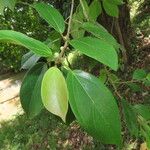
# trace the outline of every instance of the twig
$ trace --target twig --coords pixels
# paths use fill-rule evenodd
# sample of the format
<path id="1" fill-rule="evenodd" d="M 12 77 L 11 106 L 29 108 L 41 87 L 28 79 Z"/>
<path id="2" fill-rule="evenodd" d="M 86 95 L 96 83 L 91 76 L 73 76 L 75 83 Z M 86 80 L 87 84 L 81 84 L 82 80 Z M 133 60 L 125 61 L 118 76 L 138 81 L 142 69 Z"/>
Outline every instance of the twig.
<path id="1" fill-rule="evenodd" d="M 74 0 L 72 0 L 71 7 L 70 15 L 68 25 L 67 33 L 65 37 L 63 38 L 65 41 L 65 43 L 63 47 L 61 47 L 61 51 L 57 60 L 56 59 L 56 64 L 59 64 L 61 62 L 61 58 L 62 58 L 64 54 L 66 49 L 67 49 L 68 45 L 68 42 L 70 37 L 68 36 L 70 36 L 71 26 L 72 19 L 74 6 Z"/>
<path id="2" fill-rule="evenodd" d="M 114 81 L 114 83 L 122 84 L 135 83 L 140 83 L 140 81 L 132 80 L 128 81 L 124 81 L 118 82 Z"/>
<path id="3" fill-rule="evenodd" d="M 117 88 L 114 83 L 112 79 L 110 78 L 109 73 L 106 67 L 105 66 L 105 70 L 107 74 L 109 83 L 111 84 L 114 89 L 114 91 L 119 98 L 120 99 L 122 100 L 123 99 L 121 95 L 118 91 Z"/>

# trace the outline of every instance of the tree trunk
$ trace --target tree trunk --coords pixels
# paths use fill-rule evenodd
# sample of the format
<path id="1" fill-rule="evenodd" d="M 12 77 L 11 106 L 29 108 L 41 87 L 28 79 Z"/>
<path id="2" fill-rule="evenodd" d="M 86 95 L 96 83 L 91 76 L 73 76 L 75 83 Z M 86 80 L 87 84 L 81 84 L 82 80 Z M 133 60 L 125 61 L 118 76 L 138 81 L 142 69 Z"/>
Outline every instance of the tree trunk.
<path id="1" fill-rule="evenodd" d="M 125 4 L 119 7 L 120 11 L 119 18 L 117 19 L 109 16 L 103 11 L 102 15 L 100 16 L 98 21 L 111 33 L 112 33 L 117 40 L 124 48 L 122 48 L 122 55 L 124 63 L 127 64 L 129 61 L 131 46 L 131 40 L 133 33 L 131 32 L 133 32 L 131 28 L 130 15 L 130 10 L 128 6 L 127 0 L 124 0 Z"/>

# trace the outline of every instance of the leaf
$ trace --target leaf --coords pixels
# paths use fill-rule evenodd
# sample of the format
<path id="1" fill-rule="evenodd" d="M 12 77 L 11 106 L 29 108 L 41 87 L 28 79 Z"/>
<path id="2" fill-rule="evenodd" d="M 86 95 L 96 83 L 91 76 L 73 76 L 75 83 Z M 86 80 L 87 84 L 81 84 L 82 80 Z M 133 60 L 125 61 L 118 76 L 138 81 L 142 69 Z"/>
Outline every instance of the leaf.
<path id="1" fill-rule="evenodd" d="M 141 69 L 136 69 L 133 74 L 133 79 L 138 80 L 142 80 L 142 79 L 146 78 L 147 74 L 145 70 Z"/>
<path id="2" fill-rule="evenodd" d="M 142 136 L 146 139 L 146 143 L 149 149 L 150 147 L 150 127 L 148 123 L 143 117 L 139 116 L 139 122 L 141 126 L 141 132 Z"/>
<path id="3" fill-rule="evenodd" d="M 90 11 L 89 16 L 90 20 L 95 21 L 96 21 L 98 16 L 101 14 L 102 10 L 101 3 L 100 4 L 99 0 L 93 0 L 93 1 L 89 7 L 89 13 Z"/>
<path id="4" fill-rule="evenodd" d="M 127 83 L 127 84 L 132 91 L 135 92 L 141 92 L 142 90 L 142 89 L 138 84 L 134 83 Z"/>
<path id="5" fill-rule="evenodd" d="M 103 2 L 103 6 L 105 11 L 109 16 L 116 17 L 118 18 L 119 14 L 119 10 L 117 5 L 113 3 L 111 3 L 107 0 L 106 0 L 101 1 Z"/>
<path id="6" fill-rule="evenodd" d="M 43 43 L 39 41 L 29 37 L 19 32 L 14 31 L 10 30 L 0 30 L 0 42 L 7 42 L 23 46 L 30 50 L 36 54 L 37 54 L 44 57 L 48 57 L 52 55 L 51 50 Z"/>
<path id="7" fill-rule="evenodd" d="M 115 49 L 116 47 L 118 50 L 119 45 L 114 37 L 101 25 L 97 23 L 97 24 L 92 23 L 88 22 L 87 22 L 85 23 L 84 23 L 82 27 L 84 27 L 82 28 L 86 30 L 86 31 L 91 33 L 98 38 L 101 38 L 99 39 L 103 40 L 109 44 L 113 45 Z"/>
<path id="8" fill-rule="evenodd" d="M 148 73 L 148 75 L 146 77 L 147 80 L 150 81 L 150 73 Z"/>
<path id="9" fill-rule="evenodd" d="M 83 37 L 85 32 L 81 27 L 82 23 L 83 23 L 84 17 L 82 9 L 80 5 L 77 7 L 77 8 L 75 13 L 73 14 L 71 28 L 71 36 L 74 38 L 78 38 Z"/>
<path id="10" fill-rule="evenodd" d="M 102 69 L 100 70 L 100 74 L 99 78 L 102 83 L 105 83 L 107 80 L 107 74 L 105 70 L 106 69 Z"/>
<path id="11" fill-rule="evenodd" d="M 121 143 L 121 126 L 120 122 L 119 111 L 115 100 L 111 93 L 103 83 L 97 78 L 92 75 L 89 74 L 82 71 L 76 71 L 72 72 L 70 71 L 67 78 L 67 82 L 69 93 L 69 102 L 71 106 L 72 110 L 80 125 L 90 134 L 95 138 L 99 140 L 104 143 L 111 144 L 115 144 L 120 145 Z"/>
<path id="12" fill-rule="evenodd" d="M 28 52 L 27 54 L 23 55 L 21 63 L 21 69 L 29 69 L 33 67 L 40 58 L 41 57 L 37 55 L 32 52 Z"/>
<path id="13" fill-rule="evenodd" d="M 89 8 L 88 4 L 86 0 L 81 0 L 80 2 L 84 16 L 87 20 L 89 17 Z"/>
<path id="14" fill-rule="evenodd" d="M 117 5 L 120 5 L 124 3 L 123 0 L 107 0 L 109 3 Z"/>
<path id="15" fill-rule="evenodd" d="M 13 11 L 15 6 L 16 0 L 0 0 L 0 14 L 4 15 L 3 12 L 6 7 L 7 7 Z"/>
<path id="16" fill-rule="evenodd" d="M 20 92 L 20 96 L 21 104 L 25 112 L 27 113 L 28 117 L 32 118 L 40 113 L 43 108 L 43 106 L 41 96 L 41 84 L 43 76 L 47 69 L 47 67 L 45 63 L 38 63 L 27 72 L 26 76 L 25 76 L 21 86 Z"/>
<path id="17" fill-rule="evenodd" d="M 117 70 L 118 66 L 118 57 L 116 51 L 113 47 L 114 46 L 112 46 L 105 42 L 99 39 L 90 37 L 83 37 L 85 38 L 75 39 L 70 41 L 70 43 L 73 47 L 81 52 L 86 55 L 104 64 L 108 66 L 114 70 Z"/>
<path id="18" fill-rule="evenodd" d="M 68 109 L 68 92 L 66 82 L 61 72 L 58 68 L 54 67 L 50 68 L 45 74 L 42 82 L 42 86 L 41 90 L 42 98 L 43 103 L 47 110 L 56 115 L 60 117 L 65 123 L 66 117 L 66 116 Z"/>
<path id="19" fill-rule="evenodd" d="M 47 44 L 49 48 L 50 47 L 53 53 L 58 52 L 60 51 L 61 43 L 61 36 L 57 31 L 53 30 L 54 31 L 51 31 L 49 36 L 47 40 L 45 42 L 46 46 Z"/>
<path id="20" fill-rule="evenodd" d="M 137 104 L 133 107 L 135 111 L 135 112 L 142 116 L 145 120 L 150 120 L 150 106 L 149 105 Z"/>
<path id="21" fill-rule="evenodd" d="M 58 10 L 53 7 L 53 6 L 45 4 L 46 3 L 36 3 L 35 2 L 34 7 L 39 14 L 45 21 L 49 23 L 49 25 L 55 29 L 57 31 L 61 33 L 63 33 L 65 29 L 65 23 L 63 17 Z"/>
<path id="22" fill-rule="evenodd" d="M 139 132 L 137 120 L 136 115 L 133 110 L 131 105 L 126 101 L 128 100 L 123 99 L 122 102 L 122 104 L 124 116 L 128 130 L 129 130 L 130 134 L 137 137 L 138 136 L 138 132 Z"/>

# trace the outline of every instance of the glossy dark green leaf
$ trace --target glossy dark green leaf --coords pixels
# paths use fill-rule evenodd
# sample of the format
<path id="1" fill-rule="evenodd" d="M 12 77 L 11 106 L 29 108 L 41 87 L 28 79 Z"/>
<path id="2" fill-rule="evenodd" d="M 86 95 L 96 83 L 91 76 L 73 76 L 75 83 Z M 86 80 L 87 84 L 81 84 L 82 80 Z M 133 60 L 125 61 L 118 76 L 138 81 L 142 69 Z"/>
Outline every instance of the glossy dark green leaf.
<path id="1" fill-rule="evenodd" d="M 132 110 L 132 106 L 124 99 L 122 100 L 122 104 L 124 116 L 128 130 L 129 130 L 130 134 L 137 137 L 138 135 L 139 129 L 138 128 L 137 117 L 133 109 Z"/>
<path id="2" fill-rule="evenodd" d="M 23 46 L 35 53 L 41 56 L 48 57 L 52 55 L 51 51 L 48 46 L 47 46 L 43 43 L 39 41 L 25 35 L 19 32 L 14 31 L 10 30 L 0 30 L 0 42 L 8 42 L 19 45 Z"/>
<path id="3" fill-rule="evenodd" d="M 7 7 L 13 11 L 15 6 L 16 0 L 0 0 L 0 14 L 4 15 L 3 14 L 3 10 L 4 12 L 5 7 Z"/>
<path id="4" fill-rule="evenodd" d="M 102 10 L 101 4 L 99 0 L 93 0 L 93 1 L 89 7 L 89 13 L 90 11 L 89 16 L 90 20 L 95 21 L 96 21 L 98 16 L 101 14 Z"/>
<path id="5" fill-rule="evenodd" d="M 66 119 L 66 115 L 68 110 L 68 92 L 66 83 L 65 79 L 63 75 L 59 69 L 55 67 L 51 67 L 45 74 L 42 83 L 41 91 L 42 99 L 44 105 L 47 110 L 56 115 L 60 117 L 65 123 Z"/>
<path id="6" fill-rule="evenodd" d="M 71 106 L 72 110 L 81 126 L 90 134 L 95 138 L 99 140 L 104 143 L 111 144 L 115 144 L 120 145 L 121 143 L 121 126 L 118 107 L 116 102 L 113 96 L 106 86 L 97 78 L 85 72 L 81 71 L 76 71 L 72 72 L 70 71 L 67 78 L 67 82 L 69 93 L 69 102 Z"/>
<path id="7" fill-rule="evenodd" d="M 21 69 L 29 69 L 33 67 L 40 58 L 40 56 L 33 53 L 33 52 L 29 52 L 22 57 L 21 65 Z"/>
<path id="8" fill-rule="evenodd" d="M 44 20 L 48 22 L 51 27 L 52 27 L 57 31 L 61 33 L 63 33 L 65 29 L 65 22 L 62 15 L 61 16 L 60 12 L 51 5 L 48 5 L 44 3 L 37 3 L 33 5 L 35 6 L 34 7 L 39 14 Z"/>
<path id="9" fill-rule="evenodd" d="M 117 53 L 113 46 L 112 46 L 106 42 L 97 38 L 87 37 L 83 37 L 85 38 L 75 39 L 71 41 L 70 42 L 71 45 L 77 50 L 78 50 L 84 54 L 104 64 L 108 66 L 114 70 L 116 71 L 118 68 L 118 58 Z"/>
<path id="10" fill-rule="evenodd" d="M 103 40 L 109 44 L 113 45 L 117 50 L 119 47 L 119 45 L 114 37 L 101 25 L 97 23 L 96 24 L 88 22 L 87 22 L 83 24 L 82 27 L 84 29 L 88 32 L 92 33 L 92 34 L 98 38 L 101 38 L 99 39 Z"/>
<path id="11" fill-rule="evenodd" d="M 119 9 L 117 5 L 115 3 L 111 3 L 107 0 L 103 0 L 102 3 L 103 1 L 103 6 L 105 11 L 109 16 L 116 17 L 118 18 L 119 14 Z"/>
<path id="12" fill-rule="evenodd" d="M 150 105 L 137 104 L 134 106 L 134 110 L 137 111 L 135 112 L 142 116 L 145 120 L 150 120 Z"/>
<path id="13" fill-rule="evenodd" d="M 20 93 L 20 98 L 22 106 L 27 115 L 31 118 L 32 118 L 38 114 L 40 113 L 43 108 L 43 106 L 41 96 L 41 85 L 44 73 L 45 73 L 47 69 L 47 65 L 44 63 L 39 63 L 37 64 L 29 70 L 24 78 L 23 82 L 21 86 Z"/>

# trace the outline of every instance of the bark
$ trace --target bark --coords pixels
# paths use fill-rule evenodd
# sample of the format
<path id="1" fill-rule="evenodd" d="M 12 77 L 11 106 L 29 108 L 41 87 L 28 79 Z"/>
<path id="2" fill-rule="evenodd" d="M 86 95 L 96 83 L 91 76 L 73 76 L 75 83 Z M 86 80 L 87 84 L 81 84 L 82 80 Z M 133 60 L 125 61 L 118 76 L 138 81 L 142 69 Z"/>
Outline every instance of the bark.
<path id="1" fill-rule="evenodd" d="M 122 54 L 123 60 L 125 64 L 129 63 L 130 57 L 131 44 L 131 40 L 133 36 L 133 32 L 131 27 L 130 16 L 130 9 L 128 5 L 127 0 L 124 0 L 125 4 L 119 7 L 120 11 L 119 17 L 118 19 L 114 18 L 113 18 L 109 16 L 103 11 L 102 15 L 100 16 L 98 21 L 111 33 L 112 33 L 117 40 L 125 49 L 126 50 L 122 50 Z"/>

